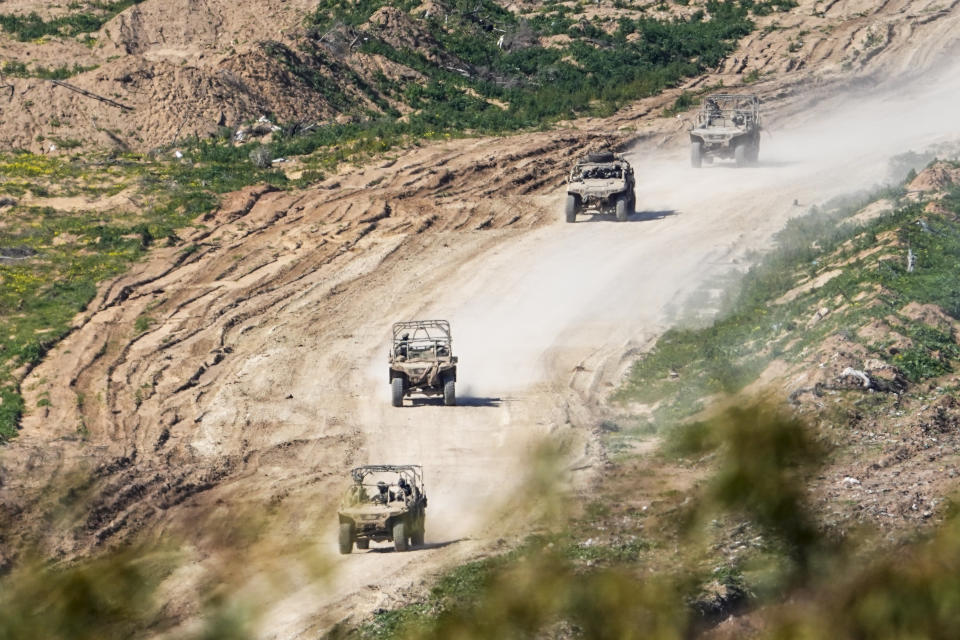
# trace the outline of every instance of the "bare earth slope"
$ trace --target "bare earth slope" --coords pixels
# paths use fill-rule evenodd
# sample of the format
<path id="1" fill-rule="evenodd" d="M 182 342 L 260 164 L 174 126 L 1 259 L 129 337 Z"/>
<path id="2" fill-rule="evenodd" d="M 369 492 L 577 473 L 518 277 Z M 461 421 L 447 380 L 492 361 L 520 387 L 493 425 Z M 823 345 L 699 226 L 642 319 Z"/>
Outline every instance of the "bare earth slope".
<path id="1" fill-rule="evenodd" d="M 11 88 L 0 93 L 0 139 L 7 147 L 46 150 L 52 140 L 76 140 L 86 145 L 149 150 L 193 135 L 210 136 L 223 126 L 231 128 L 269 114 L 278 122 L 323 122 L 348 117 L 330 98 L 269 53 L 266 43 L 278 43 L 296 51 L 303 42 L 319 42 L 320 36 L 304 26 L 304 17 L 317 6 L 315 2 L 295 0 L 279 3 L 215 0 L 200 3 L 183 0 L 147 0 L 114 16 L 98 32 L 74 37 L 45 37 L 39 42 L 21 42 L 0 31 L 0 55 L 4 62 L 46 67 L 91 68 L 70 78 L 69 83 L 132 108 L 124 110 L 72 92 L 40 78 L 5 76 L 0 83 Z M 747 74 L 776 74 L 772 84 L 794 84 L 781 74 L 824 82 L 884 70 L 908 72 L 937 56 L 941 42 L 955 33 L 957 0 L 892 0 L 880 3 L 864 0 L 801 0 L 792 11 L 757 18 L 758 29 L 711 76 L 703 76 L 692 88 L 722 82 L 733 87 Z M 420 73 L 376 55 L 362 54 L 347 44 L 328 47 L 332 65 L 340 64 L 372 87 L 382 74 L 403 85 L 418 81 Z M 358 27 L 399 46 L 410 47 L 428 56 L 436 43 L 417 37 L 418 27 L 407 20 L 394 19 L 400 12 L 380 12 L 371 23 Z M 37 0 L 4 3 L 3 13 L 24 14 L 34 11 L 47 18 L 70 12 Z M 643 3 L 647 15 L 669 19 L 675 13 L 691 12 L 702 3 L 695 1 L 686 7 L 654 2 Z M 585 9 L 584 19 L 597 19 L 602 28 L 614 28 L 619 10 L 602 4 Z M 347 97 L 365 108 L 378 109 L 354 83 L 339 81 Z M 425 3 L 414 12 L 419 16 L 448 9 L 441 3 Z M 644 115 L 661 107 L 657 99 L 635 110 Z M 520 10 L 530 12 L 539 3 L 524 3 Z"/>
<path id="2" fill-rule="evenodd" d="M 0 509 L 13 525 L 3 548 L 38 540 L 47 552 L 70 557 L 143 534 L 175 534 L 189 544 L 198 568 L 214 564 L 219 552 L 203 522 L 216 511 L 284 504 L 303 518 L 287 532 L 292 539 L 333 551 L 332 510 L 347 468 L 369 462 L 413 462 L 425 465 L 430 499 L 426 550 L 406 554 L 368 553 L 335 559 L 333 581 L 274 595 L 260 633 L 265 637 L 307 637 L 348 615 L 361 615 L 408 592 L 431 572 L 487 547 L 500 533 L 486 516 L 517 487 L 527 455 L 541 435 L 569 438 L 577 447 L 569 468 L 588 469 L 598 457 L 589 436 L 591 408 L 618 379 L 627 352 L 640 348 L 683 311 L 690 294 L 740 263 L 803 205 L 883 179 L 889 155 L 943 139 L 957 92 L 955 69 L 932 64 L 956 49 L 960 8 L 889 2 L 864 17 L 865 2 L 817 2 L 823 16 L 811 16 L 811 2 L 791 13 L 803 30 L 815 18 L 833 26 L 816 47 L 795 54 L 805 63 L 756 85 L 766 97 L 772 139 L 765 139 L 759 167 L 735 171 L 721 164 L 697 173 L 686 168 L 683 135 L 674 123 L 645 116 L 670 98 L 648 101 L 609 120 L 578 123 L 578 128 L 493 139 L 457 141 L 413 149 L 373 166 L 351 169 L 305 192 L 275 192 L 259 186 L 236 194 L 185 234 L 190 250 L 159 250 L 129 274 L 105 285 L 70 337 L 55 349 L 24 383 L 29 408 L 47 391 L 52 406 L 30 411 L 20 436 L 0 453 Z M 423 316 L 449 317 L 461 363 L 461 406 L 453 409 L 426 403 L 402 409 L 388 407 L 384 341 L 391 321 Z M 633 142 L 639 212 L 626 224 L 600 220 L 570 226 L 560 222 L 563 179 L 569 159 L 589 147 Z M 887 47 L 844 68 L 842 54 L 822 51 L 857 39 L 869 25 L 887 26 Z M 180 576 L 170 585 L 172 618 L 189 618 L 195 611 L 188 594 L 198 580 Z M 738 59 L 782 61 L 763 35 L 746 43 Z M 80 495 L 76 510 L 64 514 L 46 488 L 51 481 Z M 93 470 L 95 481 L 74 486 L 77 469 Z M 846 82 L 877 86 L 861 94 L 842 90 Z M 897 74 L 909 59 L 912 79 Z"/>

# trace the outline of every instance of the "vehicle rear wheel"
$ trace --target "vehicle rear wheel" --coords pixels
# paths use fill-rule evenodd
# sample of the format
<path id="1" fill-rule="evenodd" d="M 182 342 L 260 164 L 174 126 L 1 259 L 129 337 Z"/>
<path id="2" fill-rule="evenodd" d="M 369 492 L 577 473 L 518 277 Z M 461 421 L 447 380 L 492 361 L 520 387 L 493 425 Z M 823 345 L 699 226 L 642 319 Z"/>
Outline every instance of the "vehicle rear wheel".
<path id="1" fill-rule="evenodd" d="M 691 145 L 691 166 L 694 168 L 701 168 L 703 159 L 702 148 L 702 142 L 692 142 Z"/>
<path id="2" fill-rule="evenodd" d="M 447 380 L 444 384 L 443 392 L 444 398 L 444 406 L 456 406 L 455 381 L 453 380 Z"/>
<path id="3" fill-rule="evenodd" d="M 626 221 L 628 214 L 628 198 L 625 196 L 621 196 L 616 202 L 615 216 L 618 221 Z"/>
<path id="4" fill-rule="evenodd" d="M 395 407 L 401 407 L 403 403 L 404 391 L 404 382 L 402 378 L 393 378 L 391 383 L 392 399 L 392 405 Z"/>
<path id="5" fill-rule="evenodd" d="M 406 524 L 402 521 L 401 521 L 394 524 L 392 531 L 393 535 L 395 550 L 399 552 L 407 551 L 408 547 L 407 530 Z"/>
<path id="6" fill-rule="evenodd" d="M 738 167 L 742 167 L 746 165 L 748 160 L 748 154 L 747 147 L 743 144 L 738 144 L 735 148 L 734 154 L 736 163 Z"/>
<path id="7" fill-rule="evenodd" d="M 361 550 L 367 550 L 369 547 L 369 539 L 363 538 L 365 539 L 360 539 L 356 540 L 356 547 Z"/>
<path id="8" fill-rule="evenodd" d="M 339 530 L 339 550 L 340 554 L 351 554 L 353 545 L 354 528 L 351 523 L 341 523 Z"/>
<path id="9" fill-rule="evenodd" d="M 565 218 L 567 223 L 574 223 L 576 219 L 577 211 L 579 207 L 579 198 L 573 194 L 568 194 L 565 209 Z"/>
<path id="10" fill-rule="evenodd" d="M 416 528 L 411 534 L 411 542 L 412 546 L 418 547 L 424 545 L 425 531 L 425 523 L 422 518 L 417 524 Z"/>

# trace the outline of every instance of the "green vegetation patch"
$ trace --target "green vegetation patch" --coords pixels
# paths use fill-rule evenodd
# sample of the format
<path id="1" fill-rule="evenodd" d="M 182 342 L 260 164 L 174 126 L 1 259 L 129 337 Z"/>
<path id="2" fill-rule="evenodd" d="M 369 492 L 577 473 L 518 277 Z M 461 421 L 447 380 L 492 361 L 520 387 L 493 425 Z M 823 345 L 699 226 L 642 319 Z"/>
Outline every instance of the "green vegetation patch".
<path id="1" fill-rule="evenodd" d="M 0 435 L 0 442 L 14 436 L 25 407 L 19 392 L 19 379 L 25 367 L 33 367 L 68 332 L 71 320 L 91 302 L 101 281 L 121 274 L 157 243 L 170 246 L 180 243 L 176 231 L 218 205 L 218 195 L 257 182 L 288 184 L 284 175 L 271 169 L 258 169 L 249 162 L 216 152 L 225 148 L 197 143 L 196 150 L 207 159 L 176 162 L 130 154 L 117 156 L 91 154 L 82 156 L 39 155 L 25 152 L 0 154 L 0 192 L 12 197 L 13 202 L 25 192 L 42 197 L 90 196 L 104 197 L 128 188 L 139 201 L 136 210 L 70 211 L 50 207 L 15 204 L 4 210 L 0 236 Z M 152 319 L 143 316 L 131 330 L 139 332 L 148 330 Z"/>
<path id="2" fill-rule="evenodd" d="M 120 12 L 132 6 L 139 4 L 145 0 L 118 0 L 114 2 L 99 2 L 71 3 L 70 9 L 77 9 L 85 7 L 86 11 L 45 19 L 35 12 L 27 14 L 0 14 L 0 28 L 18 40 L 23 41 L 31 41 L 47 36 L 71 36 L 98 31 L 102 26 Z"/>
<path id="3" fill-rule="evenodd" d="M 583 115 L 608 115 L 626 103 L 656 93 L 716 65 L 756 26 L 750 17 L 792 7 L 792 1 L 712 0 L 687 19 L 662 20 L 650 17 L 642 8 L 621 7 L 622 17 L 611 23 L 577 20 L 566 5 L 549 4 L 536 14 L 522 16 L 508 11 L 492 0 L 460 0 L 444 5 L 443 14 L 410 14 L 420 3 L 373 0 L 345 3 L 322 0 L 307 18 L 308 36 L 293 48 L 278 42 L 263 42 L 264 51 L 283 65 L 297 81 L 319 95 L 334 111 L 354 116 L 350 124 L 321 124 L 307 130 L 294 124 L 278 134 L 271 146 L 276 157 L 318 153 L 312 164 L 322 170 L 352 154 L 382 151 L 415 139 L 501 133 L 542 126 Z M 409 49 L 368 23 L 374 13 L 387 6 L 402 11 L 417 29 L 422 29 L 433 42 L 419 49 Z M 365 79 L 343 61 L 349 50 L 380 56 L 421 74 L 422 82 L 400 82 L 381 73 Z M 570 41 L 557 45 L 544 40 L 555 35 L 566 35 Z"/>
<path id="4" fill-rule="evenodd" d="M 870 322 L 896 318 L 904 306 L 912 302 L 937 305 L 954 318 L 960 319 L 960 290 L 952 284 L 960 277 L 960 223 L 952 217 L 926 214 L 923 204 L 904 201 L 893 213 L 861 227 L 845 221 L 869 203 L 882 199 L 898 201 L 904 193 L 900 187 L 880 191 L 867 197 L 841 200 L 790 221 L 777 237 L 778 247 L 751 269 L 723 306 L 717 320 L 702 328 L 679 328 L 668 331 L 651 351 L 635 364 L 625 385 L 613 395 L 615 401 L 655 404 L 654 421 L 659 425 L 671 424 L 701 410 L 703 399 L 713 394 L 732 394 L 750 384 L 775 357 L 794 363 L 829 335 L 840 334 L 863 345 L 871 355 L 897 367 L 909 381 L 916 382 L 949 373 L 960 356 L 955 337 L 950 332 L 902 320 L 891 329 L 911 342 L 909 348 L 891 351 L 858 335 L 858 330 Z M 840 271 L 823 285 L 790 297 L 785 295 L 799 285 L 833 270 Z M 960 213 L 959 188 L 944 200 L 945 205 Z M 815 322 L 810 319 L 822 308 L 829 314 Z"/>

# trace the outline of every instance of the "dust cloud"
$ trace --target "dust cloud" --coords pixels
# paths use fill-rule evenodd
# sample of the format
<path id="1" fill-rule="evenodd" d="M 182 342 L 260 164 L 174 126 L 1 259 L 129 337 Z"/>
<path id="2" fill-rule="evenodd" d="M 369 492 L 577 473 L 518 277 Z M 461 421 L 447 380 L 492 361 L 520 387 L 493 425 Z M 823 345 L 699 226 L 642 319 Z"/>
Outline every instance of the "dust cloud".
<path id="1" fill-rule="evenodd" d="M 782 106 L 768 104 L 759 165 L 741 170 L 724 161 L 695 170 L 688 166 L 686 145 L 681 141 L 674 150 L 652 152 L 641 146 L 627 154 L 637 171 L 637 213 L 625 224 L 608 217 L 583 218 L 572 226 L 561 221 L 562 193 L 556 194 L 557 223 L 464 265 L 456 276 L 454 289 L 467 293 L 454 307 L 448 299 L 431 310 L 431 315 L 450 317 L 461 362 L 459 395 L 485 397 L 517 392 L 558 375 L 562 381 L 596 352 L 630 348 L 675 320 L 694 289 L 720 274 L 744 267 L 746 252 L 769 247 L 770 238 L 788 219 L 832 198 L 876 186 L 889 178 L 891 157 L 955 143 L 960 133 L 960 65 L 954 64 L 920 75 L 877 82 L 872 87 L 825 94 Z M 559 364 L 568 370 L 549 369 Z"/>

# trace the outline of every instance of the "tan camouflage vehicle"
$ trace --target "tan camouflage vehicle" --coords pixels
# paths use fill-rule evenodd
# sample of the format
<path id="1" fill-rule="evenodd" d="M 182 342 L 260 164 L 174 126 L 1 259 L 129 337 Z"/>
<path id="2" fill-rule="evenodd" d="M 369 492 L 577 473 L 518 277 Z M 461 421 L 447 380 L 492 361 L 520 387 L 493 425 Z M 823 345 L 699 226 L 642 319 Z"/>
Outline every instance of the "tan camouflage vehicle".
<path id="1" fill-rule="evenodd" d="M 392 346 L 388 356 L 389 366 L 389 378 L 392 394 L 392 406 L 402 407 L 404 397 L 417 393 L 428 396 L 442 395 L 445 406 L 456 405 L 455 383 L 457 378 L 457 357 L 452 354 L 452 340 L 449 322 L 444 320 L 423 320 L 394 323 L 392 330 Z"/>
<path id="2" fill-rule="evenodd" d="M 633 169 L 621 154 L 615 154 L 611 152 L 589 153 L 576 162 L 569 175 L 565 211 L 566 222 L 573 223 L 579 213 L 615 214 L 617 220 L 624 222 L 635 207 L 635 182 Z"/>
<path id="3" fill-rule="evenodd" d="M 392 541 L 396 551 L 405 551 L 411 546 L 423 546 L 425 531 L 425 511 L 427 504 L 422 468 L 418 465 L 368 465 L 352 469 L 351 474 L 353 483 L 344 496 L 338 513 L 339 525 L 339 550 L 341 554 L 351 554 L 354 544 L 360 549 L 368 549 L 370 541 Z"/>
<path id="4" fill-rule="evenodd" d="M 704 161 L 709 163 L 716 159 L 734 159 L 738 167 L 757 162 L 759 156 L 761 121 L 759 107 L 760 101 L 756 95 L 713 94 L 705 100 L 690 132 L 691 150 L 691 166 L 699 169 Z"/>

